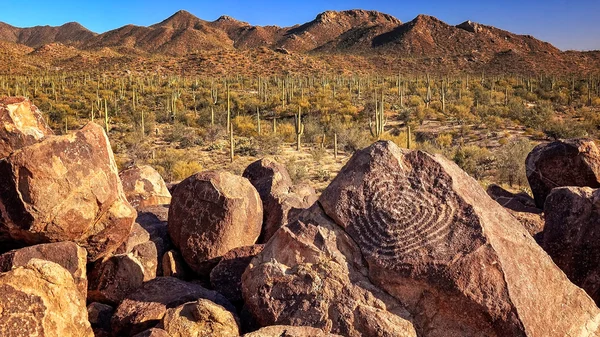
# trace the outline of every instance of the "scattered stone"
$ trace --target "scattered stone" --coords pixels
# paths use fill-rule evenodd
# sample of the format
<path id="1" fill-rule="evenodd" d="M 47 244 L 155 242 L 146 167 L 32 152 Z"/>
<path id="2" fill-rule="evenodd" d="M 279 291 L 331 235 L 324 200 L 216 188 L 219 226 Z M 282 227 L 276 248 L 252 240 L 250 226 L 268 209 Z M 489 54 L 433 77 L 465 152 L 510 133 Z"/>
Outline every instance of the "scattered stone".
<path id="1" fill-rule="evenodd" d="M 497 185 L 492 184 L 488 186 L 486 191 L 489 196 L 509 211 L 509 213 L 515 217 L 538 242 L 542 235 L 542 231 L 544 230 L 544 218 L 541 210 L 536 207 L 534 199 L 525 193 L 514 194 Z"/>
<path id="2" fill-rule="evenodd" d="M 557 141 L 547 144 L 541 144 L 535 147 L 526 159 L 526 171 L 528 180 L 538 208 L 543 209 L 545 200 L 550 193 L 552 189 L 565 186 L 587 187 L 600 188 L 600 152 L 592 139 L 571 139 Z"/>
<path id="3" fill-rule="evenodd" d="M 136 208 L 165 204 L 169 204 L 171 200 L 171 195 L 164 181 L 158 172 L 150 166 L 134 166 L 123 171 L 119 175 L 122 181 L 126 197 L 132 206 Z"/>
<path id="4" fill-rule="evenodd" d="M 209 300 L 222 306 L 231 312 L 235 312 L 235 308 L 229 302 L 226 298 L 214 291 L 205 288 L 199 285 L 182 281 L 171 277 L 158 277 L 148 282 L 145 282 L 142 286 L 127 296 L 118 307 L 112 319 L 113 336 L 125 337 L 129 337 L 156 326 L 163 318 L 167 309 L 176 307 L 185 303 L 198 300 L 202 298 Z"/>
<path id="5" fill-rule="evenodd" d="M 162 276 L 169 276 L 184 280 L 188 278 L 189 274 L 185 262 L 181 256 L 176 250 L 171 250 L 163 255 L 162 262 L 162 269 L 163 267 Z"/>
<path id="6" fill-rule="evenodd" d="M 132 252 L 135 246 L 142 244 L 150 240 L 150 236 L 149 232 L 138 223 L 136 222 L 133 226 L 131 231 L 128 237 L 124 243 L 115 251 L 115 254 L 126 254 Z"/>
<path id="7" fill-rule="evenodd" d="M 141 263 L 131 253 L 123 255 L 116 255 L 102 261 L 97 261 L 92 268 L 89 275 L 88 300 L 114 305 L 118 305 L 128 294 L 140 287 L 144 281 L 144 269 Z"/>
<path id="8" fill-rule="evenodd" d="M 199 299 L 198 301 L 190 302 L 175 308 L 167 310 L 162 321 L 162 328 L 172 337 L 185 337 L 208 336 L 231 337 L 239 337 L 238 319 L 232 313 L 221 306 L 205 299 Z"/>
<path id="9" fill-rule="evenodd" d="M 260 235 L 262 220 L 262 204 L 256 190 L 247 179 L 222 171 L 208 171 L 193 175 L 180 183 L 175 191 L 169 211 L 168 230 L 173 243 L 178 248 L 189 267 L 198 274 L 207 276 L 210 271 L 218 262 L 221 256 L 234 248 L 254 244 Z"/>
<path id="10" fill-rule="evenodd" d="M 111 329 L 110 324 L 112 315 L 114 311 L 114 308 L 108 305 L 96 302 L 92 302 L 87 308 L 88 318 L 91 324 L 95 337 L 111 337 Z"/>
<path id="11" fill-rule="evenodd" d="M 66 269 L 55 263 L 34 258 L 29 261 L 27 265 L 16 268 L 8 272 L 0 274 L 0 327 L 0 336 L 28 337 L 33 336 L 60 337 L 94 337 L 93 332 L 87 317 L 85 299 L 78 290 L 71 275 Z"/>
<path id="12" fill-rule="evenodd" d="M 23 248 L 0 255 L 0 272 L 7 272 L 17 267 L 22 267 L 28 265 L 29 261 L 33 259 L 37 259 L 44 260 L 56 263 L 67 270 L 72 276 L 77 287 L 83 298 L 87 298 L 87 289 L 88 283 L 86 274 L 87 254 L 85 250 L 72 242 L 61 242 L 57 243 L 42 244 Z"/>
<path id="13" fill-rule="evenodd" d="M 263 250 L 264 245 L 254 245 L 250 246 L 236 248 L 225 254 L 215 268 L 213 268 L 210 274 L 210 281 L 212 288 L 220 293 L 233 303 L 239 303 L 243 301 L 242 292 L 242 287 L 241 282 L 243 273 L 254 257 Z"/>
<path id="14" fill-rule="evenodd" d="M 243 337 L 342 337 L 338 335 L 322 332 L 324 331 L 314 328 L 310 327 L 298 326 L 291 326 L 278 325 L 274 326 L 265 327 L 257 331 L 243 335 Z"/>
<path id="15" fill-rule="evenodd" d="M 41 142 L 15 151 L 8 157 L 0 161 L 0 232 L 5 233 L 14 240 L 30 245 L 53 242 L 72 241 L 85 248 L 88 253 L 88 261 L 95 261 L 112 253 L 120 246 L 130 233 L 136 214 L 125 198 L 109 141 L 101 127 L 90 122 L 82 129 L 72 134 L 47 138 Z"/>
<path id="16" fill-rule="evenodd" d="M 39 142 L 48 136 L 53 135 L 52 131 L 45 122 L 42 115 L 36 106 L 31 104 L 29 100 L 23 97 L 5 97 L 0 100 L 0 158 L 5 158 L 16 150 Z"/>
<path id="17" fill-rule="evenodd" d="M 596 303 L 600 305 L 600 189 L 595 190 L 587 187 L 561 187 L 553 190 L 547 198 L 545 206 L 546 221 L 542 246 L 551 257 L 558 267 L 562 269 L 570 280 L 583 289 L 593 298 Z"/>
<path id="18" fill-rule="evenodd" d="M 258 242 L 264 243 L 268 241 L 279 228 L 287 224 L 296 220 L 298 215 L 301 211 L 310 207 L 318 199 L 316 193 L 313 188 L 305 184 L 294 186 L 287 170 L 285 166 L 270 158 L 264 158 L 249 165 L 243 173 L 243 177 L 247 178 L 257 190 L 261 198 L 263 206 L 263 227 L 261 237 Z"/>

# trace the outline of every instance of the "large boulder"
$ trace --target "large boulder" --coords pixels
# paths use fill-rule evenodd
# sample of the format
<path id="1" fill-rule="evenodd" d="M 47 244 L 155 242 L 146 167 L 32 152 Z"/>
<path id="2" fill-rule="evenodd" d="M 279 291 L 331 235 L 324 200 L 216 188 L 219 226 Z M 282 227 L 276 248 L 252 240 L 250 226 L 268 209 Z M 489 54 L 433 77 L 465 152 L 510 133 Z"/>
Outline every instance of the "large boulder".
<path id="1" fill-rule="evenodd" d="M 571 139 L 569 140 L 561 140 L 546 144 L 541 144 L 535 147 L 527 157 L 526 162 L 526 172 L 528 180 L 538 208 L 543 209 L 545 200 L 553 188 L 569 186 L 600 188 L 600 152 L 592 139 Z"/>
<path id="2" fill-rule="evenodd" d="M 212 288 L 220 293 L 233 303 L 237 304 L 243 301 L 242 292 L 242 287 L 241 283 L 243 273 L 253 258 L 263 250 L 264 245 L 255 245 L 236 248 L 223 255 L 222 259 L 212 270 L 210 274 L 210 281 Z"/>
<path id="3" fill-rule="evenodd" d="M 248 166 L 243 173 L 243 177 L 247 178 L 257 190 L 261 198 L 263 206 L 263 227 L 261 237 L 259 242 L 267 242 L 279 228 L 297 219 L 297 217 L 301 210 L 309 208 L 318 199 L 316 193 L 313 188 L 305 184 L 294 186 L 287 170 L 284 165 L 279 163 L 271 158 L 264 158 L 253 163 Z"/>
<path id="4" fill-rule="evenodd" d="M 485 193 L 478 183 L 453 163 L 440 156 L 432 156 L 422 152 L 402 150 L 390 142 L 379 142 L 356 153 L 320 197 L 319 204 L 334 224 L 328 224 L 325 216 L 320 219 L 311 214 L 301 215 L 301 221 L 279 231 L 256 258 L 243 276 L 244 297 L 254 316 L 260 319 L 261 315 L 276 321 L 284 315 L 297 317 L 308 307 L 296 293 L 304 287 L 320 285 L 322 295 L 332 281 L 316 271 L 327 260 L 317 259 L 340 244 L 330 238 L 346 233 L 350 241 L 358 247 L 356 262 L 374 286 L 401 302 L 413 316 L 412 320 L 419 336 L 597 336 L 600 319 L 600 311 L 592 300 L 583 290 L 572 284 L 517 220 Z M 293 275 L 304 275 L 300 282 L 284 284 Z M 271 301 L 277 304 L 260 308 L 260 304 Z M 322 312 L 333 312 L 330 306 L 323 308 Z M 379 336 L 360 330 L 361 335 Z M 297 320 L 294 325 L 309 325 Z"/>
<path id="5" fill-rule="evenodd" d="M 145 165 L 143 166 L 133 166 L 122 171 L 119 175 L 122 181 L 123 186 L 127 199 L 134 208 L 166 204 L 169 204 L 171 200 L 171 195 L 164 181 L 158 172 L 150 166 Z"/>
<path id="6" fill-rule="evenodd" d="M 572 282 L 584 289 L 596 302 L 600 305 L 600 189 L 595 190 L 588 187 L 561 187 L 553 190 L 547 198 L 545 205 L 546 221 L 542 246 Z"/>
<path id="7" fill-rule="evenodd" d="M 178 306 L 188 302 L 195 301 L 199 299 L 206 299 L 222 306 L 231 312 L 235 312 L 235 309 L 229 301 L 221 295 L 214 291 L 205 288 L 199 285 L 182 281 L 171 277 L 159 277 L 144 284 L 125 298 L 118 307 L 112 319 L 113 336 L 125 337 L 129 337 L 156 326 L 163 318 L 167 310 Z"/>
<path id="8" fill-rule="evenodd" d="M 162 321 L 161 327 L 172 337 L 199 337 L 203 336 L 238 337 L 239 333 L 238 320 L 233 313 L 227 310 L 221 306 L 205 299 L 199 299 L 199 300 L 181 305 L 175 308 L 168 309 Z"/>
<path id="9" fill-rule="evenodd" d="M 0 274 L 0 327 L 0 336 L 28 337 L 33 336 L 60 337 L 94 337 L 93 332 L 87 317 L 85 298 L 79 292 L 70 273 L 56 263 L 37 259 L 31 259 L 26 266 L 18 267 L 8 272 Z"/>
<path id="10" fill-rule="evenodd" d="M 525 193 L 524 192 L 516 193 L 512 193 L 497 185 L 491 183 L 486 190 L 487 194 L 506 209 L 509 213 L 515 217 L 538 242 L 544 228 L 544 218 L 541 210 L 536 207 L 534 199 Z"/>
<path id="11" fill-rule="evenodd" d="M 11 251 L 4 254 L 0 255 L 0 272 L 7 272 L 17 267 L 25 266 L 33 259 L 40 259 L 56 263 L 71 273 L 75 283 L 83 298 L 87 298 L 87 287 L 88 285 L 86 267 L 87 261 L 87 252 L 82 248 L 72 242 L 60 242 L 56 243 L 42 244 Z"/>
<path id="12" fill-rule="evenodd" d="M 95 262 L 89 273 L 89 279 L 88 300 L 114 305 L 118 305 L 124 298 L 143 284 L 144 280 L 144 268 L 139 260 L 131 254 L 116 255 L 104 260 Z"/>
<path id="13" fill-rule="evenodd" d="M 96 302 L 91 302 L 87 307 L 87 312 L 89 321 L 94 332 L 94 337 L 110 337 L 112 333 L 110 325 L 112 316 L 114 312 L 114 308 L 112 306 Z"/>
<path id="14" fill-rule="evenodd" d="M 42 115 L 36 106 L 32 105 L 30 101 L 23 97 L 5 97 L 0 99 L 0 158 L 6 157 L 16 150 L 39 142 L 48 136 L 53 135 L 52 131 L 45 122 Z"/>
<path id="15" fill-rule="evenodd" d="M 323 332 L 322 330 L 310 327 L 298 326 L 290 326 L 276 325 L 262 328 L 254 332 L 248 333 L 243 335 L 243 337 L 342 337 L 338 335 Z"/>
<path id="16" fill-rule="evenodd" d="M 145 331 L 139 333 L 132 337 L 172 337 L 165 330 L 157 328 L 152 328 Z"/>
<path id="17" fill-rule="evenodd" d="M 156 273 L 157 276 L 161 276 L 163 268 L 162 263 L 162 257 L 174 247 L 168 233 L 168 215 L 169 207 L 162 205 L 157 206 L 153 206 L 138 208 L 138 215 L 136 222 L 140 224 L 144 231 L 148 233 L 150 242 L 154 244 L 156 251 L 157 260 Z M 138 243 L 131 251 L 138 254 L 143 254 L 142 250 Z M 163 275 L 167 277 L 171 275 Z M 147 248 L 145 251 L 148 252 Z M 145 245 L 145 243 L 140 244 Z"/>
<path id="18" fill-rule="evenodd" d="M 151 240 L 152 239 L 148 230 L 144 228 L 139 224 L 135 223 L 129 236 L 125 242 L 115 251 L 115 254 L 127 254 L 131 253 L 143 266 L 144 277 L 144 281 L 148 281 L 156 277 L 158 272 L 159 275 L 161 270 L 158 270 L 159 260 L 158 249 L 162 250 L 164 245 Z"/>
<path id="19" fill-rule="evenodd" d="M 180 251 L 185 261 L 196 273 L 207 276 L 210 271 L 224 254 L 234 248 L 254 244 L 260 235 L 262 220 L 262 206 L 259 195 L 256 190 L 247 179 L 222 171 L 208 171 L 193 175 L 180 183 L 174 193 L 171 205 L 169 209 L 168 230 L 173 243 Z"/>
<path id="20" fill-rule="evenodd" d="M 90 122 L 84 128 L 70 135 L 50 137 L 41 142 L 15 151 L 8 157 L 0 161 L 0 231 L 12 239 L 29 245 L 53 242 L 72 241 L 87 249 L 89 261 L 95 261 L 110 254 L 120 246 L 130 233 L 136 214 L 125 198 L 109 141 L 101 127 Z"/>

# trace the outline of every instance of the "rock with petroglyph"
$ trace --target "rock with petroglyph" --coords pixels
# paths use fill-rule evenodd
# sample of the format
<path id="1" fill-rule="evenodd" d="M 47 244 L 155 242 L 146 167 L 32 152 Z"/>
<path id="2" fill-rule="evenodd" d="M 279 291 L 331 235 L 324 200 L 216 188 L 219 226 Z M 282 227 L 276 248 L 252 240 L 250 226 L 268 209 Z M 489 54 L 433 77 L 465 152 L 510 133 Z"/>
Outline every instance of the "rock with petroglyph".
<path id="1" fill-rule="evenodd" d="M 131 253 L 128 254 L 116 255 L 101 261 L 95 262 L 90 271 L 89 275 L 88 300 L 114 305 L 118 305 L 124 298 L 143 284 L 144 280 L 144 268 L 141 262 Z"/>
<path id="2" fill-rule="evenodd" d="M 70 272 L 78 289 L 85 299 L 87 296 L 87 287 L 88 285 L 86 268 L 87 260 L 87 252 L 82 248 L 72 242 L 60 242 L 58 243 L 41 244 L 10 251 L 4 254 L 0 255 L 0 272 L 7 272 L 15 268 L 27 265 L 33 258 L 53 262 L 58 264 Z"/>
<path id="3" fill-rule="evenodd" d="M 600 189 L 594 189 L 587 187 L 561 187 L 553 190 L 546 199 L 545 208 L 546 219 L 542 247 L 552 258 L 557 265 L 562 269 L 572 282 L 584 289 L 596 302 L 600 305 Z"/>
<path id="4" fill-rule="evenodd" d="M 5 97 L 0 100 L 0 158 L 6 157 L 14 151 L 23 147 L 37 143 L 53 133 L 44 120 L 42 115 L 38 108 L 27 99 L 23 97 Z"/>
<path id="5" fill-rule="evenodd" d="M 528 180 L 538 208 L 543 209 L 546 198 L 554 188 L 568 186 L 600 188 L 600 151 L 592 139 L 570 139 L 568 140 L 561 140 L 546 144 L 541 144 L 535 147 L 528 156 L 526 160 L 526 172 Z"/>
<path id="6" fill-rule="evenodd" d="M 94 337 L 87 315 L 85 299 L 78 290 L 73 278 L 69 272 L 56 263 L 32 258 L 25 266 L 18 267 L 8 272 L 0 274 L 0 327 L 0 336 L 21 337 L 41 336 L 52 337 Z"/>
<path id="7" fill-rule="evenodd" d="M 243 173 L 243 177 L 247 178 L 257 190 L 261 198 L 263 205 L 263 227 L 260 242 L 267 242 L 279 228 L 297 219 L 298 214 L 303 210 L 309 208 L 317 199 L 317 195 L 313 188 L 305 184 L 294 186 L 287 170 L 284 165 L 280 164 L 272 158 L 264 158 L 253 163 L 248 166 Z"/>
<path id="8" fill-rule="evenodd" d="M 143 166 L 134 166 L 121 171 L 119 175 L 122 181 L 123 186 L 127 199 L 134 208 L 152 206 L 156 205 L 169 204 L 171 200 L 171 195 L 164 181 L 158 172 L 150 166 L 145 165 Z"/>
<path id="9" fill-rule="evenodd" d="M 255 245 L 236 248 L 223 255 L 222 259 L 212 270 L 210 274 L 210 281 L 212 288 L 222 294 L 234 304 L 241 303 L 243 300 L 241 286 L 242 275 L 253 258 L 263 250 L 264 245 Z"/>
<path id="10" fill-rule="evenodd" d="M 400 301 L 413 318 L 413 322 L 419 336 L 594 336 L 599 333 L 600 311 L 592 300 L 583 290 L 572 284 L 517 220 L 485 193 L 478 183 L 453 163 L 440 156 L 432 156 L 422 152 L 402 150 L 390 142 L 379 142 L 356 153 L 321 196 L 319 202 L 324 212 L 336 225 L 330 225 L 347 234 L 360 250 L 360 258 L 354 260 L 368 276 L 373 285 Z M 275 235 L 244 275 L 244 286 L 258 284 L 243 292 L 247 303 L 253 304 L 252 312 L 256 318 L 282 312 L 289 316 L 298 315 L 308 306 L 291 305 L 301 300 L 296 296 L 286 296 L 297 292 L 302 282 L 283 286 L 282 281 L 299 272 L 309 275 L 302 278 L 307 285 L 319 275 L 310 271 L 320 264 L 305 256 L 315 257 L 331 250 L 330 234 L 323 231 L 324 220 L 305 219 L 303 214 L 300 222 Z M 270 302 L 269 295 L 278 304 L 261 309 L 255 304 Z M 284 246 L 276 237 L 285 235 L 289 237 Z M 306 257 L 301 261 L 293 256 L 301 254 Z M 304 242 L 314 237 L 312 247 Z M 272 245 L 279 245 L 282 249 L 274 250 Z M 305 264 L 312 261 L 311 270 Z M 311 229 L 311 223 L 320 225 Z"/>
<path id="11" fill-rule="evenodd" d="M 277 325 L 262 328 L 256 331 L 249 333 L 243 335 L 243 337 L 283 337 L 281 336 L 290 337 L 341 337 L 340 335 L 332 334 L 323 332 L 322 330 L 310 327 L 300 326 L 291 326 Z"/>
<path id="12" fill-rule="evenodd" d="M 95 261 L 112 253 L 125 241 L 130 232 L 137 213 L 128 203 L 123 192 L 116 165 L 108 139 L 102 128 L 94 123 L 89 123 L 82 129 L 69 135 L 49 137 L 38 143 L 23 148 L 14 152 L 8 157 L 0 161 L 0 231 L 13 240 L 29 245 L 52 242 L 72 241 L 87 249 L 89 261 Z"/>
<path id="13" fill-rule="evenodd" d="M 165 330 L 169 336 L 174 337 L 216 336 L 223 337 L 238 337 L 239 333 L 238 318 L 231 312 L 219 305 L 206 299 L 199 299 L 199 300 L 181 305 L 175 308 L 168 309 L 162 321 L 161 328 Z"/>
<path id="14" fill-rule="evenodd" d="M 208 171 L 193 175 L 180 183 L 174 193 L 168 216 L 168 231 L 173 243 L 180 251 L 185 261 L 196 273 L 207 276 L 210 271 L 216 264 L 222 255 L 234 248 L 251 245 L 255 243 L 260 234 L 262 222 L 262 205 L 259 195 L 256 190 L 247 179 L 224 171 Z"/>
<path id="15" fill-rule="evenodd" d="M 132 337 L 172 337 L 165 330 L 158 328 L 153 328 L 139 333 Z"/>

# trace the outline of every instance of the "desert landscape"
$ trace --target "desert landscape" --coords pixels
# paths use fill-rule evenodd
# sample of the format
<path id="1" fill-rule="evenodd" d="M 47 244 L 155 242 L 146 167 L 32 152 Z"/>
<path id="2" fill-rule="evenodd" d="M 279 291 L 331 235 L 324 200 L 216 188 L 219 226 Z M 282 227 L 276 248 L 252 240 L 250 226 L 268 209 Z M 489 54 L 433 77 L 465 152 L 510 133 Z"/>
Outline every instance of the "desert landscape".
<path id="1" fill-rule="evenodd" d="M 600 336 L 600 254 L 597 195 L 600 187 L 600 151 L 596 144 L 600 130 L 600 51 L 565 51 L 536 38 L 469 21 L 454 26 L 426 14 L 407 22 L 376 10 L 323 11 L 311 21 L 286 27 L 253 25 L 225 15 L 208 22 L 182 9 L 159 23 L 146 26 L 128 25 L 99 34 L 78 23 L 20 28 L 0 22 L 0 319 L 0 336 L 179 337 L 226 336 L 271 337 L 354 336 Z"/>

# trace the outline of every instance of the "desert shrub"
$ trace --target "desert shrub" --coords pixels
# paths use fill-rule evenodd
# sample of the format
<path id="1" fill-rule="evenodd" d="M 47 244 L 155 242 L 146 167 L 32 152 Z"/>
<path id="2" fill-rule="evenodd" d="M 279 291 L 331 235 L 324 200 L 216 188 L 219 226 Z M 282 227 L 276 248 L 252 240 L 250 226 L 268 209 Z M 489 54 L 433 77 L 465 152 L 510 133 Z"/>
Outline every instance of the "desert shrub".
<path id="1" fill-rule="evenodd" d="M 325 149 L 318 146 L 319 147 L 315 147 L 310 150 L 310 154 L 312 158 L 316 163 L 320 163 L 327 153 Z"/>
<path id="2" fill-rule="evenodd" d="M 584 137 L 588 135 L 586 130 L 584 126 L 579 123 L 575 122 L 570 122 L 556 121 L 557 120 L 546 123 L 542 128 L 542 130 L 546 136 L 555 139 L 563 139 Z"/>
<path id="3" fill-rule="evenodd" d="M 174 163 L 172 169 L 171 176 L 170 180 L 175 181 L 182 180 L 198 172 L 202 171 L 202 165 L 195 161 L 191 161 L 179 160 Z"/>
<path id="4" fill-rule="evenodd" d="M 277 134 L 283 142 L 287 142 L 290 143 L 295 141 L 296 139 L 296 133 L 294 125 L 293 125 L 289 123 L 279 123 L 277 126 Z"/>
<path id="5" fill-rule="evenodd" d="M 435 142 L 436 145 L 440 148 L 447 148 L 451 146 L 452 145 L 453 139 L 452 135 L 448 133 L 443 133 L 445 134 L 440 134 L 436 137 Z"/>
<path id="6" fill-rule="evenodd" d="M 320 168 L 316 170 L 315 175 L 315 179 L 322 182 L 326 182 L 330 180 L 331 178 L 331 174 L 329 170 L 321 168 Z"/>
<path id="7" fill-rule="evenodd" d="M 247 137 L 251 137 L 257 135 L 257 128 L 256 119 L 248 115 L 242 116 L 236 116 L 232 121 L 234 128 L 234 133 L 236 136 Z"/>
<path id="8" fill-rule="evenodd" d="M 258 155 L 262 156 L 269 155 L 277 155 L 281 153 L 281 138 L 277 135 L 270 133 L 261 136 L 257 138 L 257 147 Z"/>
<path id="9" fill-rule="evenodd" d="M 528 139 L 521 139 L 517 141 L 508 142 L 500 148 L 499 148 L 495 154 L 496 159 L 497 179 L 499 183 L 507 183 L 512 187 L 514 184 L 522 186 L 527 184 L 526 171 L 526 166 L 525 162 L 527 156 L 534 146 Z"/>
<path id="10" fill-rule="evenodd" d="M 294 184 L 300 183 L 306 180 L 308 176 L 308 172 L 305 164 L 293 159 L 289 159 L 285 164 L 289 174 Z"/>
<path id="11" fill-rule="evenodd" d="M 468 146 L 462 146 L 456 149 L 453 159 L 456 163 L 461 168 L 476 179 L 481 180 L 491 175 L 492 165 L 494 161 L 492 154 L 487 149 L 479 147 L 475 145 Z"/>

